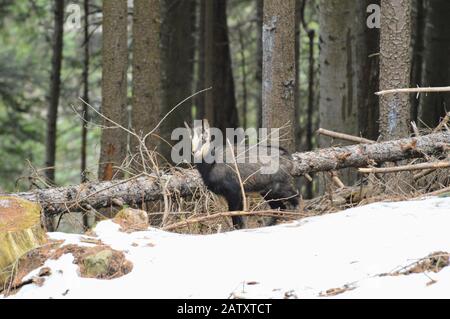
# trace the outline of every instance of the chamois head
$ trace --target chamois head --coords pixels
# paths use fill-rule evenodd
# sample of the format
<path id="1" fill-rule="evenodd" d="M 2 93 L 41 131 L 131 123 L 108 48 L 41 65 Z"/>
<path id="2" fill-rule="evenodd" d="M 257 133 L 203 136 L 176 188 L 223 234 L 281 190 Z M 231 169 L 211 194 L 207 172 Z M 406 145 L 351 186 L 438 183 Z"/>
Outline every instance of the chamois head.
<path id="1" fill-rule="evenodd" d="M 210 149 L 211 143 L 211 133 L 209 124 L 207 119 L 202 120 L 200 125 L 195 125 L 192 130 L 189 127 L 186 122 L 185 125 L 190 132 L 191 144 L 192 152 L 195 160 L 200 161 L 206 157 Z"/>

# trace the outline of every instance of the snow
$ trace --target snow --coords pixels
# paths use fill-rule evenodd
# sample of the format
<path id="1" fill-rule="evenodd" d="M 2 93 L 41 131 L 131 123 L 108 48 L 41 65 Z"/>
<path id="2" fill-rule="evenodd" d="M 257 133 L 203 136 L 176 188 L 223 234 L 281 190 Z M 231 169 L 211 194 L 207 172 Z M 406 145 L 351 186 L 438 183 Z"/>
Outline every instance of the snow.
<path id="1" fill-rule="evenodd" d="M 345 285 L 354 288 L 337 295 L 333 298 L 450 298 L 450 267 L 443 268 L 439 273 L 423 273 L 395 276 L 379 276 L 402 268 L 436 251 L 450 251 L 450 198 L 430 198 L 425 200 L 389 203 L 381 202 L 332 214 L 308 218 L 278 226 L 210 235 L 185 235 L 166 232 L 152 228 L 145 231 L 126 233 L 119 231 L 119 226 L 111 221 L 100 222 L 94 230 L 100 240 L 114 249 L 124 251 L 127 259 L 133 263 L 133 270 L 125 276 L 111 280 L 84 278 L 79 276 L 71 254 L 65 254 L 56 260 L 48 260 L 43 267 L 51 267 L 52 273 L 40 288 L 33 284 L 24 286 L 19 292 L 9 298 L 225 298 L 230 296 L 248 298 L 282 298 L 288 295 L 300 298 L 326 298 L 319 295 L 331 288 L 341 288 Z M 88 246 L 93 244 L 80 243 L 81 235 L 57 233 L 48 233 L 52 239 L 65 239 L 65 244 L 73 243 Z M 28 277 L 36 275 L 40 269 L 35 269 Z M 434 279 L 434 284 L 427 284 Z"/>

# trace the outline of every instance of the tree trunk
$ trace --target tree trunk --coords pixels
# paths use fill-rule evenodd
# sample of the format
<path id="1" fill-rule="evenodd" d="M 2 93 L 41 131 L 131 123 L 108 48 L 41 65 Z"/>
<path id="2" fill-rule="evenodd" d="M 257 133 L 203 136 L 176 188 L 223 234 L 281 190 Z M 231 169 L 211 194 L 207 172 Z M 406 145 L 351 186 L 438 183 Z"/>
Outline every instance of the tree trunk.
<path id="1" fill-rule="evenodd" d="M 371 69 L 363 67 L 369 64 L 368 50 L 366 40 L 366 8 L 365 1 L 341 0 L 321 0 L 319 4 L 320 14 L 320 83 L 320 93 L 319 109 L 320 127 L 359 136 L 362 129 L 358 123 L 367 117 L 367 112 L 364 108 L 367 97 L 375 92 L 368 92 L 368 83 Z M 356 178 L 356 174 L 352 169 L 341 172 L 342 181 L 346 184 L 353 184 Z M 326 137 L 320 137 L 319 142 L 321 147 L 331 146 L 331 140 Z"/>
<path id="2" fill-rule="evenodd" d="M 423 61 L 423 57 L 425 49 L 424 46 L 425 40 L 424 36 L 425 26 L 426 9 L 424 0 L 413 0 L 412 13 L 412 30 L 416 30 L 412 34 L 412 49 L 411 76 L 411 83 L 412 87 L 421 86 L 422 81 Z M 420 95 L 419 98 L 415 95 L 411 94 L 410 98 L 411 100 L 411 120 L 420 125 L 419 116 Z"/>
<path id="3" fill-rule="evenodd" d="M 55 163 L 56 151 L 57 129 L 57 121 L 61 79 L 60 79 L 62 59 L 63 59 L 63 34 L 64 12 L 64 0 L 56 0 L 54 3 L 54 21 L 52 67 L 50 82 L 50 88 L 49 101 L 47 113 L 47 126 L 46 153 L 45 164 L 47 168 L 45 174 L 49 182 L 55 183 Z"/>
<path id="4" fill-rule="evenodd" d="M 188 197 L 195 193 L 197 188 L 204 187 L 201 178 L 197 170 L 179 170 L 174 174 L 164 174 L 160 176 L 153 174 L 148 176 L 121 181 L 111 181 L 48 189 L 12 194 L 28 200 L 40 203 L 45 212 L 49 214 L 63 212 L 68 209 L 75 211 L 80 208 L 87 209 L 107 207 L 117 203 L 131 205 L 139 204 L 143 201 L 150 201 L 162 199 L 165 194 L 176 194 L 176 196 Z M 290 174 L 297 176 L 320 171 L 329 171 L 352 167 L 356 168 L 414 158 L 422 158 L 426 155 L 433 155 L 446 154 L 450 140 L 450 133 L 444 132 L 417 137 L 371 144 L 361 144 L 349 146 L 320 149 L 316 151 L 292 154 L 293 160 L 293 168 Z"/>
<path id="5" fill-rule="evenodd" d="M 307 89 L 308 93 L 308 97 L 306 110 L 305 149 L 310 152 L 313 148 L 313 120 L 315 101 L 315 52 L 315 30 L 308 27 L 308 24 L 305 19 L 305 11 L 307 0 L 303 0 L 300 10 L 300 18 L 304 29 L 307 34 L 308 38 L 308 87 Z M 306 190 L 305 195 L 306 198 L 313 198 L 313 181 L 308 181 L 305 186 Z"/>
<path id="6" fill-rule="evenodd" d="M 161 97 L 162 93 L 161 86 L 160 45 L 160 0 L 134 0 L 134 6 L 133 25 L 132 29 L 133 37 L 133 58 L 132 62 L 133 74 L 132 86 L 133 94 L 133 103 L 131 119 L 132 127 L 138 135 L 144 136 L 155 128 L 160 120 L 161 102 Z M 149 150 L 155 150 L 160 143 L 158 138 L 152 135 L 147 138 L 145 142 L 146 146 Z M 135 137 L 131 137 L 130 144 L 132 154 L 139 152 L 139 142 Z M 156 130 L 154 134 L 158 134 L 159 130 Z"/>
<path id="7" fill-rule="evenodd" d="M 426 20 L 424 61 L 425 65 L 421 87 L 435 86 L 447 86 L 450 82 L 450 21 L 448 16 L 450 12 L 450 1 L 446 0 L 426 0 L 428 9 Z M 450 108 L 450 94 L 448 93 L 437 93 L 421 95 L 420 111 L 419 116 L 420 120 L 428 127 L 434 128 Z"/>
<path id="8" fill-rule="evenodd" d="M 102 58 L 102 102 L 101 111 L 104 116 L 121 125 L 127 128 L 127 73 L 128 59 L 127 36 L 127 2 L 120 0 L 112 0 L 108 1 L 103 1 L 103 20 L 102 25 L 103 29 Z M 123 174 L 116 166 L 120 166 L 126 157 L 127 151 L 127 133 L 118 127 L 113 129 L 103 129 L 101 137 L 101 145 L 98 178 L 101 180 L 110 180 L 114 178 L 120 178 Z M 114 126 L 110 121 L 103 120 L 103 125 L 107 127 Z"/>
<path id="9" fill-rule="evenodd" d="M 295 38 L 295 82 L 296 84 L 294 88 L 294 123 L 293 121 L 295 136 L 295 149 L 300 151 L 302 144 L 302 135 L 303 130 L 300 126 L 300 116 L 301 112 L 300 101 L 300 74 L 299 70 L 301 49 L 300 50 L 301 27 L 301 18 L 302 0 L 295 0 L 295 19 L 294 23 L 295 31 L 294 30 Z"/>
<path id="10" fill-rule="evenodd" d="M 262 125 L 262 74 L 263 52 L 262 48 L 263 42 L 262 36 L 263 30 L 263 8 L 264 0 L 256 0 L 256 21 L 257 29 L 256 60 L 256 70 L 255 74 L 256 88 L 256 103 L 255 103 L 257 111 L 256 112 L 256 127 L 261 129 Z"/>
<path id="11" fill-rule="evenodd" d="M 197 61 L 197 71 L 196 69 L 197 77 L 196 92 L 200 91 L 206 88 L 205 83 L 205 26 L 206 0 L 199 0 L 198 11 L 198 23 L 197 27 L 198 31 L 197 48 L 198 46 Z M 195 97 L 196 110 L 195 117 L 197 119 L 201 119 L 205 118 L 205 92 Z"/>
<path id="12" fill-rule="evenodd" d="M 226 10 L 227 4 L 226 0 L 206 1 L 205 28 L 205 86 L 213 89 L 205 93 L 205 117 L 218 128 L 225 132 L 225 128 L 233 128 L 238 126 L 238 114 L 235 97 L 234 82 L 232 71 L 231 58 L 229 42 Z"/>
<path id="13" fill-rule="evenodd" d="M 240 51 L 239 51 L 241 59 L 240 62 L 240 67 L 242 74 L 241 73 L 242 81 L 242 113 L 241 120 L 242 126 L 245 130 L 247 127 L 248 100 L 247 79 L 247 61 L 245 52 L 244 35 L 240 25 L 238 27 L 239 39 Z"/>
<path id="14" fill-rule="evenodd" d="M 381 28 L 380 51 L 380 90 L 400 88 L 405 88 L 410 86 L 411 55 L 410 45 L 411 41 L 411 0 L 381 0 Z M 410 115 L 410 99 L 408 94 L 387 94 L 380 97 L 380 133 L 383 140 L 399 138 L 408 136 L 410 131 L 409 127 Z"/>
<path id="15" fill-rule="evenodd" d="M 205 0 L 204 5 L 204 76 L 204 82 L 205 88 L 213 87 L 214 73 L 214 31 L 215 27 L 214 10 L 214 5 L 218 1 L 211 1 Z M 204 118 L 207 119 L 210 124 L 215 124 L 215 111 L 216 107 L 214 105 L 214 90 L 209 90 L 204 93 Z M 217 0 L 220 1 L 225 1 L 223 0 Z"/>
<path id="16" fill-rule="evenodd" d="M 161 33 L 163 55 L 162 53 L 164 95 L 162 112 L 161 117 L 165 116 L 169 111 L 181 101 L 192 94 L 193 83 L 195 43 L 194 38 L 196 0 L 165 0 L 163 7 L 163 20 Z M 190 124 L 191 118 L 191 109 L 192 101 L 187 101 L 174 112 L 169 115 L 161 125 L 161 130 L 162 136 L 166 141 L 170 141 L 172 130 L 179 127 L 184 127 L 184 121 Z M 161 143 L 161 149 L 162 155 L 169 160 L 171 148 L 165 143 Z"/>
<path id="17" fill-rule="evenodd" d="M 83 75 L 82 73 L 83 81 L 83 100 L 87 103 L 83 103 L 82 135 L 81 148 L 81 182 L 85 182 L 86 178 L 85 171 L 86 173 L 87 147 L 87 124 L 89 120 L 89 111 L 88 107 L 89 99 L 89 60 L 90 56 L 89 43 L 89 0 L 84 0 L 84 48 Z"/>
<path id="18" fill-rule="evenodd" d="M 284 130 L 280 131 L 280 136 L 283 136 L 283 141 L 279 144 L 292 152 L 295 148 L 295 90 L 297 85 L 296 81 L 295 40 L 295 0 L 278 1 L 272 0 L 264 0 L 264 7 L 263 38 L 263 80 L 262 103 L 262 117 L 263 127 L 270 128 L 281 128 L 285 126 Z"/>
<path id="19" fill-rule="evenodd" d="M 371 29 L 366 27 L 365 14 L 362 19 L 358 20 L 364 29 L 360 36 L 360 43 L 355 49 L 356 56 L 355 65 L 358 71 L 357 90 L 358 120 L 358 131 L 355 132 L 368 139 L 377 140 L 379 135 L 379 98 L 374 93 L 379 91 L 379 80 L 380 60 L 378 55 L 380 48 L 380 29 L 376 28 Z M 380 4 L 380 0 L 365 0 L 365 6 L 362 7 L 362 12 L 370 4 Z"/>

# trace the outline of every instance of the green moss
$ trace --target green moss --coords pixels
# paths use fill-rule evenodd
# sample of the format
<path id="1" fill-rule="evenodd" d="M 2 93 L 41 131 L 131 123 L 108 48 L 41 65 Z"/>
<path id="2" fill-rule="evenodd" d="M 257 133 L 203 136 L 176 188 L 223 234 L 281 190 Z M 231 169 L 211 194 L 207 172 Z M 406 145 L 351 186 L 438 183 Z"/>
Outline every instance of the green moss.
<path id="1" fill-rule="evenodd" d="M 41 209 L 40 205 L 20 198 L 9 196 L 0 196 L 0 286 L 2 286 L 9 277 L 10 273 L 9 269 L 19 258 L 31 250 L 41 245 L 46 242 L 46 236 L 45 231 L 40 224 L 40 215 Z"/>
<path id="2" fill-rule="evenodd" d="M 106 277 L 109 271 L 110 265 L 111 260 L 113 256 L 113 253 L 111 249 L 106 249 L 91 255 L 85 257 L 83 261 L 84 269 L 84 275 L 88 277 L 92 277 L 99 278 Z"/>

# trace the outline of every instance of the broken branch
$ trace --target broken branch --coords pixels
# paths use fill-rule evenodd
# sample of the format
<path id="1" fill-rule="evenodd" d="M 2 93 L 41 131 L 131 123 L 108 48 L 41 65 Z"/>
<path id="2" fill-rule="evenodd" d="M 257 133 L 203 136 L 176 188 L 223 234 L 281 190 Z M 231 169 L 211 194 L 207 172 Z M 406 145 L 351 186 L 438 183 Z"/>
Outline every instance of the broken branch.
<path id="1" fill-rule="evenodd" d="M 394 167 L 372 168 L 359 168 L 358 171 L 365 174 L 392 173 L 404 171 L 409 171 L 422 170 L 431 169 L 436 170 L 434 169 L 450 168 L 450 161 L 443 161 L 441 162 L 429 163 L 425 163 L 410 165 L 398 166 Z"/>

